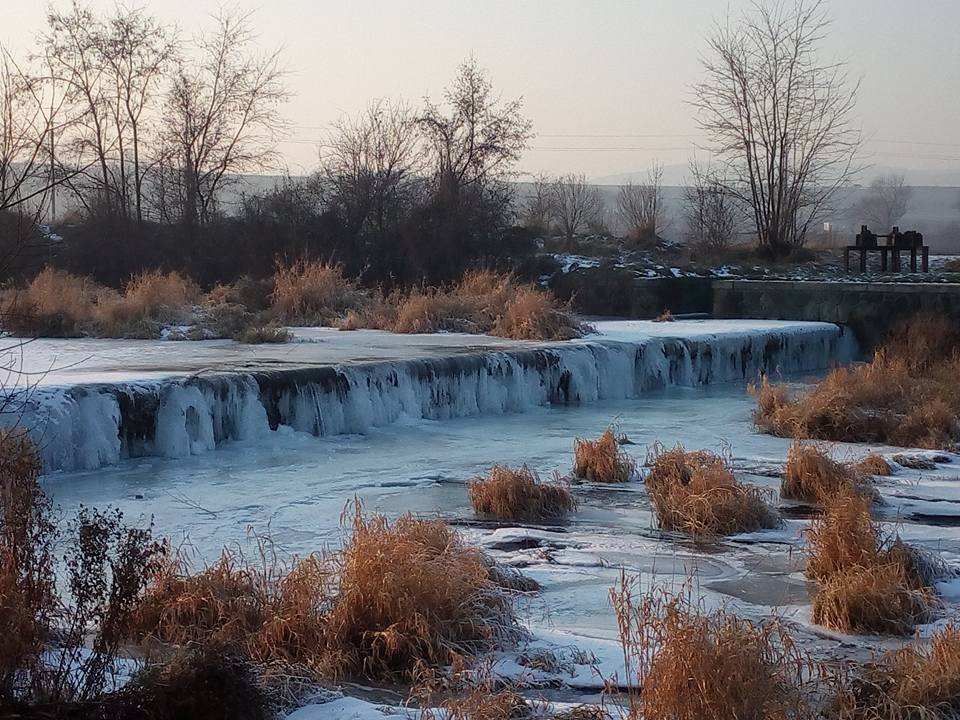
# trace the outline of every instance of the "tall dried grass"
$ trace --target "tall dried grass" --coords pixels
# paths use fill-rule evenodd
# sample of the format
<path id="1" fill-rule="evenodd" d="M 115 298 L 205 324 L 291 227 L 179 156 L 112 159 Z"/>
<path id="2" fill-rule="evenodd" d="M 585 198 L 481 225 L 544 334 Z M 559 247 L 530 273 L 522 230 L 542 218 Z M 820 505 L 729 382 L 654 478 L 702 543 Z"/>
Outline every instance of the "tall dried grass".
<path id="1" fill-rule="evenodd" d="M 809 716 L 802 690 L 810 674 L 810 662 L 781 624 L 774 620 L 757 625 L 720 609 L 709 611 L 694 597 L 689 582 L 676 594 L 657 588 L 641 593 L 638 581 L 621 576 L 620 584 L 609 593 L 616 613 L 628 678 L 628 719 L 635 720 L 791 720 Z"/>
<path id="2" fill-rule="evenodd" d="M 574 445 L 574 463 L 572 473 L 575 478 L 586 482 L 613 483 L 627 482 L 636 472 L 636 464 L 627 452 L 621 450 L 613 427 L 608 427 L 599 439 L 593 440 L 577 438 Z"/>
<path id="3" fill-rule="evenodd" d="M 80 277 L 48 267 L 43 269 L 22 291 L 8 291 L 3 299 L 3 313 L 4 329 L 18 335 L 48 337 L 78 337 L 89 331 L 94 321 L 96 306 L 99 296 L 106 290 L 90 278 Z"/>
<path id="4" fill-rule="evenodd" d="M 894 537 L 884 537 L 878 524 L 872 520 L 870 499 L 848 489 L 822 499 L 824 513 L 812 522 L 807 534 L 809 556 L 805 573 L 816 584 L 812 614 L 814 622 L 842 632 L 868 632 L 903 634 L 910 632 L 916 623 L 927 620 L 936 601 L 930 582 L 932 574 L 925 569 L 931 564 L 919 558 L 919 553 Z"/>
<path id="5" fill-rule="evenodd" d="M 196 283 L 176 272 L 164 273 L 158 270 L 144 272 L 130 279 L 125 286 L 122 294 L 107 291 L 101 294 L 95 309 L 95 317 L 98 325 L 97 334 L 108 337 L 158 337 L 162 325 L 189 322 L 192 318 L 192 307 L 200 302 L 202 293 Z"/>
<path id="6" fill-rule="evenodd" d="M 960 441 L 960 387 L 956 380 L 960 373 L 960 331 L 954 321 L 941 317 L 919 316 L 893 329 L 887 341 L 875 354 L 871 362 L 834 370 L 810 390 L 793 395 L 786 387 L 771 385 L 764 377 L 759 386 L 751 389 L 757 400 L 754 419 L 758 429 L 778 436 L 843 441 L 872 442 L 914 447 L 945 448 Z"/>
<path id="7" fill-rule="evenodd" d="M 289 264 L 277 263 L 273 280 L 274 285 L 271 297 L 271 307 L 278 320 L 287 324 L 320 325 L 332 325 L 348 311 L 361 309 L 369 303 L 368 295 L 358 287 L 356 281 L 345 276 L 342 265 L 310 260 L 303 258 Z"/>
<path id="8" fill-rule="evenodd" d="M 851 465 L 834 460 L 826 447 L 816 443 L 796 441 L 789 448 L 785 470 L 781 483 L 781 497 L 807 502 L 816 503 L 842 490 L 853 490 L 875 500 L 880 498 L 875 489 L 870 485 L 869 478 Z"/>
<path id="9" fill-rule="evenodd" d="M 313 555 L 285 566 L 277 561 L 268 544 L 261 546 L 261 565 L 252 567 L 238 554 L 225 553 L 218 563 L 197 574 L 190 574 L 182 563 L 169 564 L 159 575 L 138 612 L 137 635 L 180 645 L 193 643 L 235 651 L 258 662 L 282 661 L 310 667 L 318 676 L 335 679 L 347 676 L 408 680 L 428 669 L 457 662 L 476 652 L 519 637 L 510 594 L 500 585 L 487 557 L 469 546 L 444 522 L 404 516 L 391 523 L 381 516 L 365 517 L 358 506 L 353 517 L 351 534 L 342 550 L 325 557 Z"/>
<path id="10" fill-rule="evenodd" d="M 779 525 L 778 513 L 768 504 L 767 495 L 762 489 L 740 483 L 735 477 L 727 459 L 706 451 L 686 452 L 680 444 L 670 451 L 657 444 L 647 462 L 651 469 L 645 481 L 659 526 L 664 530 L 677 531 L 700 537 L 708 537 L 754 531 Z"/>
<path id="11" fill-rule="evenodd" d="M 890 476 L 893 472 L 891 465 L 883 456 L 876 453 L 870 453 L 862 458 L 855 466 L 857 471 L 867 476 Z"/>
<path id="12" fill-rule="evenodd" d="M 476 513 L 511 520 L 549 520 L 561 518 L 576 508 L 576 502 L 567 484 L 559 480 L 552 482 L 542 482 L 536 473 L 525 466 L 515 469 L 495 464 L 486 477 L 475 478 L 468 487 L 469 498 Z"/>
<path id="13" fill-rule="evenodd" d="M 960 716 L 960 626 L 950 623 L 936 633 L 926 642 L 918 640 L 900 649 L 885 653 L 875 662 L 866 667 L 860 675 L 843 685 L 836 702 L 835 715 L 839 720 L 947 720 Z"/>
<path id="14" fill-rule="evenodd" d="M 408 291 L 395 291 L 360 312 L 354 312 L 343 319 L 340 328 L 371 327 L 401 333 L 463 332 L 470 333 L 486 333 L 511 339 L 530 340 L 564 340 L 580 337 L 592 329 L 574 318 L 567 307 L 560 304 L 552 294 L 528 283 L 521 283 L 511 274 L 482 269 L 467 271 L 459 281 L 446 287 L 415 288 Z"/>

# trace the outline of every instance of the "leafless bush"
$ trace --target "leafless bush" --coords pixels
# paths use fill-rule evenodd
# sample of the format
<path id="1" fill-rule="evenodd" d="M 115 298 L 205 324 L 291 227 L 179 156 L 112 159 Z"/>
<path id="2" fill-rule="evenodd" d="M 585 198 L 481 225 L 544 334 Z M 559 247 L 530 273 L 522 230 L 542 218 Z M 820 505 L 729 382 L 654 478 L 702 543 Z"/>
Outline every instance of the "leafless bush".
<path id="1" fill-rule="evenodd" d="M 666 224 L 667 219 L 662 190 L 663 168 L 662 163 L 654 163 L 648 172 L 645 181 L 638 184 L 628 183 L 620 187 L 617 198 L 617 210 L 621 222 L 627 229 L 628 237 L 635 243 L 647 243 L 656 241 Z"/>

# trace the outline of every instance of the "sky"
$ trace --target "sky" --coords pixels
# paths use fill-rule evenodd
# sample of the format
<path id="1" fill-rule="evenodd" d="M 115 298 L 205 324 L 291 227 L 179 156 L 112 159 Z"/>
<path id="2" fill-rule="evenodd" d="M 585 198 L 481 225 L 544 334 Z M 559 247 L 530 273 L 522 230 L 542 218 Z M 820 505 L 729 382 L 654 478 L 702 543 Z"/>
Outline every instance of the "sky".
<path id="1" fill-rule="evenodd" d="M 472 53 L 489 72 L 499 94 L 510 99 L 521 95 L 537 136 L 519 165 L 526 174 L 578 172 L 596 179 L 644 170 L 654 159 L 671 166 L 685 163 L 704 144 L 689 104 L 690 86 L 700 78 L 699 57 L 712 24 L 729 10 L 735 15 L 749 0 L 276 0 L 270 2 L 239 0 L 229 7 L 252 11 L 264 50 L 282 48 L 292 97 L 284 110 L 291 127 L 280 146 L 287 169 L 296 174 L 315 168 L 325 129 L 341 115 L 358 113 L 373 98 L 438 99 L 460 61 Z M 878 166 L 960 172 L 960 2 L 950 0 L 826 0 L 833 24 L 824 46 L 825 56 L 846 59 L 852 75 L 862 80 L 857 118 L 866 139 L 864 161 Z M 47 3 L 36 0 L 4 0 L 0 6 L 0 41 L 15 51 L 24 51 L 42 30 Z M 208 23 L 223 3 L 207 0 L 152 0 L 136 5 L 177 26 L 186 38 Z M 110 9 L 113 2 L 92 0 L 93 8 Z"/>

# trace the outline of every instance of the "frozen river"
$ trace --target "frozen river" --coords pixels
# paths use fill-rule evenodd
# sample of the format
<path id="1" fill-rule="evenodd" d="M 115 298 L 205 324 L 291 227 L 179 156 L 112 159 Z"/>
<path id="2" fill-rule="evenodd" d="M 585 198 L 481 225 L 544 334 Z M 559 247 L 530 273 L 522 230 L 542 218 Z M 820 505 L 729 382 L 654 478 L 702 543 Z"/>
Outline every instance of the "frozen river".
<path id="1" fill-rule="evenodd" d="M 570 471 L 575 437 L 596 437 L 612 422 L 632 441 L 624 447 L 641 464 L 653 443 L 730 451 L 739 479 L 776 490 L 790 441 L 756 433 L 750 420 L 754 404 L 745 387 L 761 370 L 798 379 L 821 373 L 835 360 L 849 360 L 855 351 L 835 325 L 732 322 L 601 324 L 602 334 L 577 344 L 523 344 L 466 336 L 399 337 L 376 333 L 300 332 L 307 342 L 274 348 L 217 350 L 217 345 L 154 342 L 144 354 L 127 344 L 116 345 L 112 371 L 105 352 L 97 370 L 70 369 L 46 387 L 47 397 L 64 401 L 79 386 L 104 406 L 139 387 L 157 395 L 160 423 L 190 423 L 189 413 L 163 415 L 163 404 L 208 413 L 212 426 L 224 409 L 184 378 L 183 368 L 205 363 L 248 383 L 247 407 L 233 417 L 260 424 L 244 434 L 176 447 L 144 444 L 139 454 L 120 447 L 108 463 L 49 473 L 44 484 L 68 516 L 81 504 L 120 507 L 128 520 L 153 521 L 157 533 L 187 547 L 199 563 L 214 558 L 224 545 L 251 546 L 251 532 L 270 534 L 282 554 L 302 554 L 339 545 L 344 533 L 339 520 L 345 505 L 357 496 L 369 511 L 395 516 L 407 511 L 446 518 L 502 562 L 519 567 L 542 583 L 543 591 L 523 604 L 523 614 L 537 642 L 555 647 L 578 645 L 595 653 L 602 671 L 616 672 L 618 652 L 608 593 L 622 569 L 642 575 L 645 583 L 679 583 L 692 574 L 708 603 L 727 603 L 751 618 L 779 612 L 814 651 L 829 657 L 864 653 L 878 641 L 841 637 L 811 626 L 801 550 L 807 510 L 776 498 L 786 519 L 783 527 L 699 547 L 656 529 L 642 481 L 618 487 L 575 486 L 580 507 L 567 523 L 549 526 L 479 523 L 467 501 L 466 482 L 495 464 L 527 464 L 545 476 Z M 884 518 L 910 541 L 938 552 L 947 562 L 960 567 L 960 456 L 929 471 L 901 469 L 881 482 Z M 603 683 L 590 668 L 580 667 L 562 681 L 586 698 Z M 287 408 L 274 417 L 265 396 L 286 375 Z M 899 449 L 836 445 L 837 456 L 854 458 L 876 449 L 890 457 Z M 960 587 L 950 583 L 941 589 L 951 611 L 960 600 Z M 129 361 L 139 354 L 144 380 L 132 377 Z M 103 433 L 122 433 L 123 412 L 116 424 L 103 423 Z M 341 381 L 318 375 L 333 360 Z M 506 656 L 503 674 L 516 670 Z M 195 391 L 192 406 L 182 396 Z"/>

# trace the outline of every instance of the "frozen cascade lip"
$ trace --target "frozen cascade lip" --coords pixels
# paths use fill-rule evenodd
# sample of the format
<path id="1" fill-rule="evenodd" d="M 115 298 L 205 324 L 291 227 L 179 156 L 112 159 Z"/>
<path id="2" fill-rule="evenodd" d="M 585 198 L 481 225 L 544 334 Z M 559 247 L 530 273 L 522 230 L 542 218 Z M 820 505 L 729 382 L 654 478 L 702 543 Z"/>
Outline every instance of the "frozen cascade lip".
<path id="1" fill-rule="evenodd" d="M 26 347 L 23 365 L 29 371 L 42 371 L 44 365 L 66 367 L 44 375 L 32 393 L 22 421 L 40 445 L 46 471 L 92 469 L 140 456 L 181 457 L 212 450 L 224 441 L 251 440 L 284 426 L 321 436 L 360 432 L 408 418 L 441 420 L 453 417 L 521 412 L 545 404 L 636 398 L 647 390 L 673 385 L 695 385 L 753 379 L 761 372 L 808 372 L 853 359 L 856 349 L 852 334 L 833 324 L 768 321 L 702 320 L 655 323 L 647 321 L 608 321 L 597 323 L 599 333 L 580 340 L 559 343 L 521 342 L 474 335 L 396 335 L 375 331 L 342 332 L 315 328 L 293 330 L 302 342 L 265 348 L 220 341 L 194 343 L 153 341 L 35 341 Z"/>

